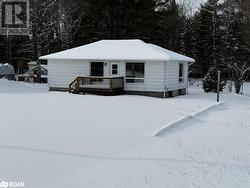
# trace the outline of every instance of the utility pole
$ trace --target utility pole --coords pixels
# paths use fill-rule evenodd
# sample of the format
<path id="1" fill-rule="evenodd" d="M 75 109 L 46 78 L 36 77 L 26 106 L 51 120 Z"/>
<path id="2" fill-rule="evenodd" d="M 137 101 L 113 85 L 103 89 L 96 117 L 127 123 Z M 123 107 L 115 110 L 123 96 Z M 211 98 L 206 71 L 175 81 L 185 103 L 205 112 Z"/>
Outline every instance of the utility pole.
<path id="1" fill-rule="evenodd" d="M 222 72 L 218 71 L 218 77 L 217 90 L 217 103 L 221 102 L 220 101 L 220 79 L 221 73 Z"/>
<path id="2" fill-rule="evenodd" d="M 11 39 L 9 37 L 9 29 L 7 24 L 7 31 L 6 29 L 7 34 L 7 38 L 8 52 L 8 63 L 11 64 L 12 63 L 11 58 L 12 54 L 11 56 Z"/>

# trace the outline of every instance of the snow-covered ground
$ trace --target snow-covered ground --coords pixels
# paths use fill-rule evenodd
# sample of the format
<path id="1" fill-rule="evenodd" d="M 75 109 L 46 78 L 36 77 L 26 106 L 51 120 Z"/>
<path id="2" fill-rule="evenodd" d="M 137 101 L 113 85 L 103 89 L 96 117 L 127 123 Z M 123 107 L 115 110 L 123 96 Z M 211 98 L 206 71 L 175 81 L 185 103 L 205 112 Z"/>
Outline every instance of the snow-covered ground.
<path id="1" fill-rule="evenodd" d="M 250 82 L 247 82 L 243 84 L 243 91 L 244 95 L 249 96 L 250 96 Z"/>
<path id="2" fill-rule="evenodd" d="M 87 95 L 83 96 L 57 92 L 47 92 L 47 86 L 45 85 L 10 82 L 5 80 L 0 80 L 0 181 L 24 181 L 27 188 L 46 188 L 99 187 L 103 188 L 122 187 L 131 187 L 135 188 L 144 187 L 229 187 L 249 187 L 250 183 L 250 98 L 246 96 L 240 96 L 233 94 L 222 94 L 222 100 L 226 102 L 219 107 L 210 110 L 171 129 L 160 137 L 150 136 L 157 130 L 167 124 L 215 103 L 216 94 L 203 94 L 201 88 L 195 85 L 189 89 L 190 95 L 167 99 L 163 99 L 135 96 L 122 96 L 108 97 Z M 250 84 L 246 84 L 245 91 L 246 95 L 250 95 Z"/>

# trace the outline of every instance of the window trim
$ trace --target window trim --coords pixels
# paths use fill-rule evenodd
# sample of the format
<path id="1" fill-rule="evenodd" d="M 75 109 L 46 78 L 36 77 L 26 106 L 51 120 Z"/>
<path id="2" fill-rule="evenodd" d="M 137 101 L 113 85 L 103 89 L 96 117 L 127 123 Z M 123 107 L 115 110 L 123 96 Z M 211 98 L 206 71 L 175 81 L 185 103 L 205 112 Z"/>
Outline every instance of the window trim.
<path id="1" fill-rule="evenodd" d="M 125 65 L 125 80 L 126 84 L 139 84 L 137 85 L 141 84 L 144 84 L 145 82 L 145 62 L 134 62 L 130 61 L 132 62 L 126 62 Z M 134 77 L 136 78 L 131 77 L 127 77 L 127 64 L 143 64 L 143 69 L 144 67 L 143 74 L 143 78 L 138 78 Z M 142 82 L 127 82 L 127 80 L 142 80 Z"/>
<path id="2" fill-rule="evenodd" d="M 179 63 L 179 67 L 178 65 L 179 70 L 178 68 L 179 76 L 178 75 L 179 78 L 179 83 L 183 83 L 184 81 L 184 63 Z M 182 77 L 180 74 L 181 70 L 180 69 L 182 66 Z"/>

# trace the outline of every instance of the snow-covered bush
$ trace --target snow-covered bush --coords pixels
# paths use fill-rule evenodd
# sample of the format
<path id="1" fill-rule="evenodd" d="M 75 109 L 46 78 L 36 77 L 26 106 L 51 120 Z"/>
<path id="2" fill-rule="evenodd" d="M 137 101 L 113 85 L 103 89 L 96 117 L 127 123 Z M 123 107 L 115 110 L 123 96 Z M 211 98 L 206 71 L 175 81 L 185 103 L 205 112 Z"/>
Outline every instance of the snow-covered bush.
<path id="1" fill-rule="evenodd" d="M 203 80 L 203 87 L 204 91 L 208 93 L 209 92 L 217 92 L 218 75 L 218 68 L 216 67 L 212 67 L 212 69 L 211 67 Z M 222 90 L 224 89 L 226 85 L 226 81 L 223 79 L 221 79 L 220 86 L 220 91 L 224 91 Z"/>
<path id="2" fill-rule="evenodd" d="M 9 79 L 10 80 L 14 80 L 15 78 L 15 74 L 14 67 L 11 65 L 7 63 L 5 64 L 0 64 L 0 79 L 3 78 Z"/>

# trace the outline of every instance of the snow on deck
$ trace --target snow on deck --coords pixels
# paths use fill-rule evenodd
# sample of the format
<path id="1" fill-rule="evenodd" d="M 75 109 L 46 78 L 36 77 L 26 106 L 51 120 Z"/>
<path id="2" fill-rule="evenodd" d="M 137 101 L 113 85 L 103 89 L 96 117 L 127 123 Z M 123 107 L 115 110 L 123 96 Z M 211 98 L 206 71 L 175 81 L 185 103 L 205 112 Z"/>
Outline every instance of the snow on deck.
<path id="1" fill-rule="evenodd" d="M 171 130 L 162 137 L 152 137 L 151 134 L 163 126 L 190 113 L 194 113 L 207 106 L 214 103 L 216 96 L 212 94 L 203 94 L 199 88 L 190 88 L 190 95 L 167 99 L 163 99 L 135 96 L 120 96 L 110 97 L 87 95 L 83 96 L 57 92 L 47 92 L 47 86 L 45 85 L 10 82 L 0 79 L 0 181 L 25 181 L 26 187 L 41 187 L 45 188 L 66 187 L 191 187 L 248 187 L 250 183 L 250 103 L 249 97 L 233 95 L 222 95 L 223 100 L 227 102 L 221 106 L 205 113 L 194 119 L 190 120 Z"/>

